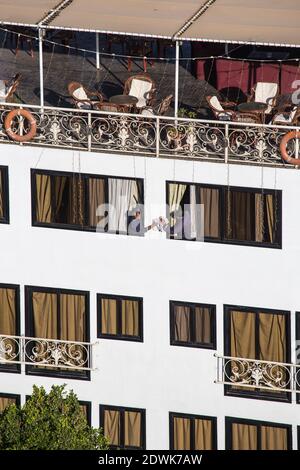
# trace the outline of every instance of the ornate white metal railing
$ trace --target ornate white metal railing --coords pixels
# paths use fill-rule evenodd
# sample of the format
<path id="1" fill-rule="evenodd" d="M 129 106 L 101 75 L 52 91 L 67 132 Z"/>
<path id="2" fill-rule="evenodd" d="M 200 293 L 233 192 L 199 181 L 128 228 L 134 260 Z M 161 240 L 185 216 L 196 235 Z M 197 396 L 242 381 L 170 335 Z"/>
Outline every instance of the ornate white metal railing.
<path id="1" fill-rule="evenodd" d="M 217 359 L 217 378 L 215 382 L 221 384 L 234 386 L 240 388 L 280 391 L 283 392 L 293 392 L 300 393 L 300 365 L 295 364 L 283 363 L 235 357 L 214 355 Z"/>
<path id="2" fill-rule="evenodd" d="M 49 368 L 59 368 L 77 370 L 93 370 L 92 357 L 92 349 L 93 345 L 91 343 L 49 339 L 20 336 L 0 335 L 0 365 L 14 364 L 33 365 Z"/>
<path id="3" fill-rule="evenodd" d="M 278 126 L 216 121 L 162 117 L 145 117 L 141 115 L 120 113 L 110 113 L 63 108 L 58 108 L 31 106 L 22 105 L 22 107 L 30 110 L 36 119 L 38 128 L 37 134 L 33 140 L 25 145 L 50 146 L 80 150 L 113 153 L 124 153 L 166 158 L 170 157 L 195 160 L 244 163 L 258 165 L 273 165 L 284 166 L 279 150 L 280 142 L 283 135 L 290 130 L 298 128 L 286 126 Z M 3 104 L 0 114 L 0 142 L 12 142 L 5 131 L 4 126 L 4 120 L 10 110 L 21 105 Z M 290 143 L 289 153 L 298 156 L 298 145 L 296 140 Z M 20 117 L 13 127 L 21 133 L 24 123 Z M 289 164 L 285 166 L 292 168 Z"/>

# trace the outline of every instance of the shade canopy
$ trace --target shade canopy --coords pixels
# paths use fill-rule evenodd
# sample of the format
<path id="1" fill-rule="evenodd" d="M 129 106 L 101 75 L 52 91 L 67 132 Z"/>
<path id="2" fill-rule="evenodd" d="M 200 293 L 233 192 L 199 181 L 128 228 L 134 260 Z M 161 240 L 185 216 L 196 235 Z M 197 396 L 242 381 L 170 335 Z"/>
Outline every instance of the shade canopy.
<path id="1" fill-rule="evenodd" d="M 149 37 L 156 37 L 200 41 L 264 44 L 282 46 L 295 46 L 300 47 L 299 28 L 300 22 L 300 0 L 87 0 L 0 0 L 0 22 L 8 24 L 30 25 L 35 26 L 39 24 L 46 28 L 69 29 L 75 31 L 87 31 Z M 53 8 L 58 14 L 51 14 Z"/>

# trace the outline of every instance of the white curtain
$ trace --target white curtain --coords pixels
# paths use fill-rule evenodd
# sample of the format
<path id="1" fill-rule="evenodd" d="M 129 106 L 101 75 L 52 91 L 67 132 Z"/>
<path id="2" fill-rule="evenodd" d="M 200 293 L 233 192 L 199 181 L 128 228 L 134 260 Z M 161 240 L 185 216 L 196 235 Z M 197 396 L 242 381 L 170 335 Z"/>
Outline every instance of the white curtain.
<path id="1" fill-rule="evenodd" d="M 132 210 L 137 204 L 139 199 L 137 182 L 133 180 L 113 179 L 109 178 L 108 183 L 109 191 L 108 230 L 116 232 L 127 232 L 128 211 Z"/>

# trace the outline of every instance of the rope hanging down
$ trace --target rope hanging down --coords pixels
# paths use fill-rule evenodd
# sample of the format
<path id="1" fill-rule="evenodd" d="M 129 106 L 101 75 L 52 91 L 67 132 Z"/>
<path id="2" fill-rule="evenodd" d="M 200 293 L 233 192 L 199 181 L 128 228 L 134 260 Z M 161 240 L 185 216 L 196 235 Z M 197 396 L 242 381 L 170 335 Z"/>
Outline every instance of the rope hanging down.
<path id="1" fill-rule="evenodd" d="M 94 55 L 98 54 L 99 56 L 108 57 L 112 57 L 119 58 L 128 59 L 143 60 L 141 59 L 154 60 L 165 61 L 169 62 L 174 60 L 174 58 L 143 56 L 120 54 L 110 53 L 80 48 L 59 43 L 45 38 L 43 42 L 56 46 L 79 52 L 89 53 Z M 215 55 L 192 57 L 182 57 L 177 60 L 182 61 L 187 61 L 215 59 L 226 59 L 236 61 L 244 61 L 245 58 L 240 58 L 228 56 L 225 52 L 224 55 Z M 246 59 L 248 62 L 261 63 L 277 63 L 296 62 L 300 62 L 300 58 L 277 59 L 252 59 Z M 30 35 L 21 33 L 1 27 L 0 26 L 0 30 L 5 32 L 24 37 L 29 38 L 38 42 L 40 38 Z"/>

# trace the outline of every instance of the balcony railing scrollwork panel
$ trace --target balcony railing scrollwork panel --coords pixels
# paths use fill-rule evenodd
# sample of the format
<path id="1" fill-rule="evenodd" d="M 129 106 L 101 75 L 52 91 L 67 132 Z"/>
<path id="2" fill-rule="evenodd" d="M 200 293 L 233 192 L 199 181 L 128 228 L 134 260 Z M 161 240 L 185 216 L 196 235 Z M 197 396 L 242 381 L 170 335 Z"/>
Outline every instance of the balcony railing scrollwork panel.
<path id="1" fill-rule="evenodd" d="M 40 366 L 48 368 L 59 368 L 77 370 L 93 370 L 92 357 L 92 349 L 93 345 L 90 343 L 49 339 L 18 336 L 8 336 L 0 335 L 0 364 L 19 364 Z"/>
<path id="2" fill-rule="evenodd" d="M 300 365 L 259 360 L 226 356 L 220 356 L 216 355 L 217 361 L 217 376 L 216 383 L 242 388 L 261 390 L 292 392 L 300 393 Z"/>
<path id="3" fill-rule="evenodd" d="M 286 126 L 259 125 L 242 122 L 226 122 L 166 117 L 162 116 L 148 117 L 136 114 L 112 113 L 64 108 L 57 108 L 45 107 L 43 110 L 37 106 L 21 106 L 32 113 L 37 123 L 37 135 L 25 145 L 38 145 L 89 151 L 143 155 L 166 158 L 170 157 L 197 160 L 243 163 L 265 165 L 284 165 L 279 148 L 282 137 L 290 130 L 298 128 Z M 5 104 L 0 110 L 0 142 L 12 142 L 5 131 L 4 124 L 5 118 L 10 110 L 20 106 L 16 105 Z M 22 135 L 26 130 L 23 117 L 18 115 L 12 125 L 13 130 Z M 298 146 L 295 139 L 288 146 L 288 154 L 298 157 Z"/>

